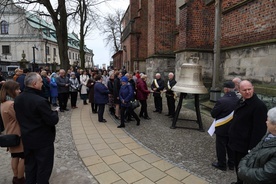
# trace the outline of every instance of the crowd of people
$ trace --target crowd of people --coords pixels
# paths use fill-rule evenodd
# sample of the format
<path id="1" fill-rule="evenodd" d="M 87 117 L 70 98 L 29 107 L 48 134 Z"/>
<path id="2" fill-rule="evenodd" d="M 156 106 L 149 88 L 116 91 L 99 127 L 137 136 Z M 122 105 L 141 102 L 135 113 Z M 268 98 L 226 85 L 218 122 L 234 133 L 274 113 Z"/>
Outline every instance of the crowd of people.
<path id="1" fill-rule="evenodd" d="M 266 106 L 262 100 L 261 101 L 254 92 L 254 87 L 250 81 L 241 79 L 236 77 L 231 81 L 226 81 L 223 85 L 224 96 L 218 99 L 214 107 L 211 112 L 212 117 L 215 118 L 214 125 L 215 125 L 216 143 L 217 162 L 212 163 L 212 166 L 223 171 L 227 171 L 227 165 L 230 171 L 235 169 L 237 177 L 237 181 L 230 184 L 245 184 L 264 183 L 268 184 L 276 183 L 276 106 L 268 111 Z"/>
<path id="2" fill-rule="evenodd" d="M 53 167 L 55 131 L 55 125 L 59 122 L 58 112 L 69 111 L 68 104 L 69 98 L 72 111 L 77 108 L 78 94 L 84 106 L 90 103 L 93 114 L 97 114 L 99 123 L 108 122 L 104 117 L 105 108 L 107 105 L 110 114 L 121 122 L 116 128 L 124 128 L 128 122 L 135 120 L 138 127 L 143 119 L 150 120 L 147 105 L 148 96 L 152 93 L 154 100 L 154 112 L 159 114 L 163 112 L 162 98 L 165 94 L 167 102 L 168 112 L 166 116 L 173 118 L 175 114 L 175 100 L 177 96 L 172 87 L 177 83 L 172 72 L 168 74 L 166 82 L 159 73 L 155 73 L 155 79 L 148 84 L 147 75 L 138 71 L 129 74 L 124 68 L 120 70 L 100 70 L 96 68 L 89 70 L 76 69 L 60 70 L 52 73 L 47 67 L 40 69 L 35 72 L 31 72 L 27 69 L 17 69 L 11 81 L 0 78 L 0 86 L 1 114 L 6 134 L 18 134 L 22 139 L 18 146 L 8 148 L 12 158 L 11 164 L 14 176 L 13 184 L 36 183 L 48 183 Z M 276 183 L 276 107 L 268 111 L 266 106 L 257 96 L 254 92 L 254 87 L 250 81 L 234 78 L 233 80 L 224 82 L 223 87 L 224 95 L 216 103 L 211 112 L 215 125 L 217 161 L 212 163 L 213 167 L 224 171 L 236 169 L 237 181 L 232 184 L 253 183 Z M 133 101 L 139 101 L 141 107 L 137 115 L 132 105 Z"/>

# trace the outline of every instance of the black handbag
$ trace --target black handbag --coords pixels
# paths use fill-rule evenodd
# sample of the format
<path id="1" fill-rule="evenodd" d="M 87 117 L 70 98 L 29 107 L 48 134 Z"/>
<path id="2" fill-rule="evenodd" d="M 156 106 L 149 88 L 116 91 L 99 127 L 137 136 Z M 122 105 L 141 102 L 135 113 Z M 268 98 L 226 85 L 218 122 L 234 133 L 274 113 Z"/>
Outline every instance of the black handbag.
<path id="1" fill-rule="evenodd" d="M 139 107 L 140 105 L 138 100 L 132 100 L 134 101 L 130 101 L 130 107 L 133 109 L 135 109 Z"/>
<path id="2" fill-rule="evenodd" d="M 18 146 L 20 143 L 20 137 L 16 134 L 7 134 L 5 135 L 0 135 L 0 146 L 3 147 L 11 147 Z"/>

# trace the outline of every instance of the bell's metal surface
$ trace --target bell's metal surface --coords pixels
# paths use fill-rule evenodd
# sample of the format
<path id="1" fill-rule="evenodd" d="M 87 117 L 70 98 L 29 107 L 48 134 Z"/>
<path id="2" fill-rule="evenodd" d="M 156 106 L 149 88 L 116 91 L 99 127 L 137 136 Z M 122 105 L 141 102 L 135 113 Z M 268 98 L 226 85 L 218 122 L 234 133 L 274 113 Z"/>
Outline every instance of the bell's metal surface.
<path id="1" fill-rule="evenodd" d="M 202 66 L 198 64 L 192 63 L 184 63 L 183 65 L 182 63 L 181 69 L 180 76 L 176 84 L 172 89 L 174 91 L 183 93 L 198 94 L 204 94 L 209 93 L 203 84 L 202 77 Z"/>

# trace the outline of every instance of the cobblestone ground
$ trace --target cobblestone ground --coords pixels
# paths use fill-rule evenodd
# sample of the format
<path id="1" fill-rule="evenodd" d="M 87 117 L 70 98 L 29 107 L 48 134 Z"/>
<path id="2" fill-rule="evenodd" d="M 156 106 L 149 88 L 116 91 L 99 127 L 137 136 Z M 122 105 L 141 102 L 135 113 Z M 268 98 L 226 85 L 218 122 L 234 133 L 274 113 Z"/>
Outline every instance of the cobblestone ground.
<path id="1" fill-rule="evenodd" d="M 160 156 L 168 160 L 182 168 L 200 177 L 204 178 L 212 184 L 227 184 L 237 180 L 234 171 L 227 170 L 226 172 L 221 171 L 216 169 L 211 166 L 212 162 L 216 161 L 215 146 L 215 136 L 211 137 L 207 132 L 207 131 L 213 120 L 210 116 L 210 112 L 201 108 L 203 127 L 204 125 L 205 132 L 201 132 L 197 130 L 183 128 L 169 129 L 173 121 L 164 114 L 167 114 L 166 99 L 163 97 L 163 110 L 162 114 L 154 113 L 153 99 L 152 98 L 148 100 L 148 110 L 151 120 L 142 120 L 141 124 L 138 128 L 133 121 L 128 123 L 125 129 L 132 136 L 144 145 Z M 181 119 L 196 119 L 196 113 L 188 108 L 182 108 L 179 117 Z M 198 125 L 192 121 L 178 120 L 176 125 L 180 127 L 194 128 L 198 128 Z M 194 100 L 183 100 L 184 106 L 191 106 Z M 134 111 L 139 115 L 139 108 Z"/>
<path id="2" fill-rule="evenodd" d="M 206 179 L 213 184 L 226 184 L 235 181 L 235 176 L 234 171 L 227 171 L 225 172 L 212 168 L 211 163 L 216 160 L 215 151 L 215 137 L 210 137 L 208 133 L 206 132 L 212 121 L 208 111 L 202 110 L 202 119 L 205 131 L 204 133 L 197 130 L 184 128 L 170 129 L 171 123 L 171 119 L 165 116 L 167 109 L 165 103 L 165 98 L 163 98 L 163 113 L 159 114 L 153 113 L 153 100 L 151 97 L 148 101 L 148 110 L 151 120 L 141 120 L 141 124 L 138 128 L 134 121 L 126 124 L 126 132 L 135 139 L 160 156 L 174 164 L 198 176 Z M 71 111 L 63 113 L 60 113 L 60 121 L 57 127 L 57 135 L 55 145 L 56 150 L 55 155 L 55 163 L 50 183 L 55 184 L 76 184 L 96 184 L 97 182 L 83 164 L 78 155 L 72 137 L 70 123 Z M 4 148 L 0 148 L 0 184 L 7 184 L 11 183 L 12 174 L 10 166 L 10 157 Z M 191 119 L 195 119 L 196 117 L 195 112 L 186 108 L 182 108 L 180 118 Z M 179 120 L 176 125 L 191 128 L 196 128 L 198 127 L 196 123 L 191 121 Z M 136 113 L 138 113 L 140 109 L 135 109 Z M 184 105 L 188 102 L 183 101 Z"/>
<path id="3" fill-rule="evenodd" d="M 96 184 L 98 183 L 90 173 L 84 165 L 78 155 L 73 139 L 71 131 L 71 122 L 70 124 L 71 116 L 71 111 L 63 113 L 60 113 L 60 120 L 56 128 L 57 132 L 56 134 L 55 149 L 55 161 L 53 170 L 50 181 L 51 184 Z M 12 176 L 13 178 L 12 171 L 10 165 L 10 153 L 6 152 L 4 148 L 0 148 L 0 184 L 8 184 L 12 183 Z"/>

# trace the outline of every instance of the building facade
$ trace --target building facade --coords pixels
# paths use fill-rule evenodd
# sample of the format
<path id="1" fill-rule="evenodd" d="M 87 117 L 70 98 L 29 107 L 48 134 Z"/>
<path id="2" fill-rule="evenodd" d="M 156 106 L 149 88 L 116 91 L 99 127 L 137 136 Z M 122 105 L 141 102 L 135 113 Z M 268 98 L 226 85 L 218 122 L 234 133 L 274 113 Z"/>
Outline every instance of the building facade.
<path id="1" fill-rule="evenodd" d="M 181 64 L 189 62 L 196 62 L 202 66 L 202 74 L 204 82 L 210 84 L 212 80 L 214 71 L 214 44 L 218 42 L 215 36 L 215 30 L 220 30 L 220 49 L 215 51 L 220 53 L 218 72 L 220 82 L 237 77 L 259 83 L 263 83 L 276 84 L 276 15 L 275 11 L 276 5 L 276 1 L 248 0 L 170 0 L 130 0 L 130 4 L 123 19 L 124 31 L 122 38 L 122 43 L 125 47 L 123 54 L 123 62 L 132 67 L 128 69 L 132 71 L 138 69 L 147 73 L 150 80 L 157 71 L 165 76 L 170 72 L 176 72 L 176 78 L 180 77 Z M 218 4 L 220 4 L 219 11 L 220 9 L 219 17 L 215 14 Z M 220 24 L 215 26 L 216 17 L 220 19 Z"/>
<path id="2" fill-rule="evenodd" d="M 5 8 L 1 7 L 2 13 L 0 17 L 0 25 L 1 29 L 0 38 L 0 47 L 1 51 L 0 60 L 2 71 L 8 71 L 10 72 L 16 68 L 21 67 L 33 69 L 34 67 L 38 68 L 47 65 L 53 69 L 57 68 L 60 63 L 58 46 L 54 26 L 43 19 L 14 5 L 8 5 Z M 77 35 L 73 33 L 68 35 L 68 45 L 69 47 L 68 54 L 70 65 L 78 64 L 80 62 L 79 51 L 79 40 Z M 85 54 L 85 65 L 88 69 L 93 66 L 93 51 L 85 47 L 86 56 Z M 25 61 L 24 65 L 21 61 Z"/>

